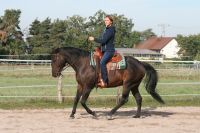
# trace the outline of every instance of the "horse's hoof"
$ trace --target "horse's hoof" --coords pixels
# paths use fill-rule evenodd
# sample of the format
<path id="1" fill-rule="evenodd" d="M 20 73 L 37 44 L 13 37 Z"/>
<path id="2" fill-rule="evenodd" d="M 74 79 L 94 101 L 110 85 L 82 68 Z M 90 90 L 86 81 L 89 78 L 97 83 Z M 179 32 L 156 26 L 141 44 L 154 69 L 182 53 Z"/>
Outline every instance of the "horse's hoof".
<path id="1" fill-rule="evenodd" d="M 113 115 L 107 115 L 107 120 L 112 120 L 115 119 L 111 116 Z"/>
<path id="2" fill-rule="evenodd" d="M 98 117 L 96 113 L 94 112 L 92 113 L 93 119 L 98 119 Z"/>
<path id="3" fill-rule="evenodd" d="M 94 112 L 92 112 L 92 115 L 97 118 L 98 117 L 96 113 Z"/>
<path id="4" fill-rule="evenodd" d="M 140 115 L 136 115 L 134 116 L 132 117 L 134 118 L 140 118 Z"/>
<path id="5" fill-rule="evenodd" d="M 92 116 L 92 118 L 98 120 L 98 117 L 96 116 Z"/>
<path id="6" fill-rule="evenodd" d="M 71 119 L 75 119 L 75 116 L 74 115 L 70 115 L 69 119 L 70 118 Z"/>

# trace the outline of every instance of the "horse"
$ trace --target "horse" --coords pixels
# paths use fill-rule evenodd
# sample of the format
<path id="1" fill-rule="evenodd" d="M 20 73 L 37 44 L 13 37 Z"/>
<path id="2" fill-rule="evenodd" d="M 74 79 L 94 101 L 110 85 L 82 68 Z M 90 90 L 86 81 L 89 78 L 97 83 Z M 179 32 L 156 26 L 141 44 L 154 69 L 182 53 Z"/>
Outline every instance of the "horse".
<path id="1" fill-rule="evenodd" d="M 70 47 L 62 47 L 53 50 L 51 56 L 52 77 L 60 77 L 61 73 L 66 66 L 70 66 L 74 69 L 76 77 L 77 85 L 77 90 L 73 105 L 72 111 L 69 118 L 75 118 L 76 109 L 79 99 L 81 104 L 87 112 L 95 117 L 97 117 L 96 113 L 89 108 L 86 104 L 86 102 L 93 88 L 95 87 L 97 78 L 96 73 L 94 67 L 90 65 L 90 52 L 78 48 Z M 123 86 L 122 95 L 119 102 L 107 115 L 108 119 L 112 119 L 113 114 L 123 105 L 127 102 L 129 97 L 130 91 L 136 100 L 137 108 L 136 114 L 132 117 L 137 118 L 141 117 L 141 112 L 142 98 L 138 88 L 140 84 L 144 77 L 146 77 L 144 81 L 146 90 L 152 97 L 160 103 L 164 104 L 164 101 L 156 91 L 156 87 L 158 80 L 158 76 L 156 70 L 149 64 L 145 62 L 140 61 L 131 56 L 125 56 L 125 60 L 127 65 L 124 70 L 115 70 L 115 76 L 108 74 L 109 83 L 108 88 L 111 87 Z"/>

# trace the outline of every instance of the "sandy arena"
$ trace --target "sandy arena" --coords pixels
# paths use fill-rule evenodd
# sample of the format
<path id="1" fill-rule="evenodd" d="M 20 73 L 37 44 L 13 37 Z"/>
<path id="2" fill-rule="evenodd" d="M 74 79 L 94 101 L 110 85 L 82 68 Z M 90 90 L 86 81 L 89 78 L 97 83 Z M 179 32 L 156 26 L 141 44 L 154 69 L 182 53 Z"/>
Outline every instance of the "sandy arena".
<path id="1" fill-rule="evenodd" d="M 99 119 L 94 119 L 92 116 L 87 114 L 84 109 L 78 109 L 74 119 L 69 119 L 71 109 L 53 109 L 31 110 L 0 110 L 0 133 L 127 133 L 131 132 L 138 133 L 200 133 L 200 107 L 164 107 L 160 108 L 143 108 L 141 118 L 137 119 L 131 117 L 135 113 L 135 109 L 127 108 L 122 108 L 118 111 L 114 117 L 114 120 L 106 120 L 106 114 L 110 109 L 106 109 L 98 108 L 94 109 L 97 113 Z"/>

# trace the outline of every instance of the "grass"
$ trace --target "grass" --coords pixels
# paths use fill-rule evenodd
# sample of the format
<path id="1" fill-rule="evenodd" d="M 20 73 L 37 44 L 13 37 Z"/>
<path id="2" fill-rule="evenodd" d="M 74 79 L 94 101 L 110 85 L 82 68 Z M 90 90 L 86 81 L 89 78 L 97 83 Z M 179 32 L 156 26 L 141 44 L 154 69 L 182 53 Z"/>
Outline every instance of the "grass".
<path id="1" fill-rule="evenodd" d="M 3 109 L 32 109 L 32 108 L 36 109 L 51 108 L 55 109 L 60 108 L 62 109 L 67 108 L 72 108 L 73 102 L 73 98 L 65 98 L 64 102 L 63 103 L 59 103 L 55 100 L 57 99 L 52 99 L 48 98 L 48 99 L 43 98 L 39 98 L 35 99 L 36 98 L 31 98 L 25 99 L 27 98 L 22 98 L 21 100 L 17 99 L 17 101 L 14 97 L 14 99 L 6 101 L 0 103 L 0 108 Z M 165 99 L 166 104 L 163 105 L 159 103 L 150 97 L 143 97 L 143 102 L 142 106 L 144 107 L 148 106 L 149 107 L 155 107 L 174 106 L 200 106 L 200 97 L 184 97 L 180 96 L 178 97 L 163 97 L 164 101 Z M 111 108 L 115 106 L 116 104 L 116 98 L 114 97 L 106 97 L 102 98 L 89 98 L 88 101 L 88 106 L 92 108 L 101 107 L 107 107 Z M 130 97 L 128 102 L 123 106 L 126 107 L 136 107 L 136 105 L 135 101 L 133 97 Z M 78 108 L 82 108 L 79 102 Z"/>
<path id="2" fill-rule="evenodd" d="M 51 69 L 49 69 L 49 66 L 41 67 L 40 66 L 26 70 L 27 68 L 15 67 L 3 68 L 0 67 L 1 71 L 0 72 L 0 96 L 56 96 L 57 92 L 56 87 L 57 79 L 51 77 Z M 188 94 L 200 94 L 200 88 L 198 84 L 161 84 L 164 83 L 185 83 L 200 82 L 200 70 L 192 69 L 180 69 L 173 71 L 169 69 L 165 70 L 158 70 L 159 76 L 159 81 L 157 89 L 160 95 Z M 73 102 L 73 98 L 65 98 L 64 103 L 60 104 L 57 101 L 56 97 L 48 97 L 44 98 L 38 97 L 16 97 L 18 98 L 10 97 L 0 97 L 0 109 L 13 109 L 36 108 L 61 108 L 72 107 Z M 148 96 L 143 84 L 140 84 L 140 91 L 142 95 L 146 95 L 143 98 L 143 106 L 200 106 L 200 96 L 164 96 L 163 98 L 167 104 L 162 105 L 155 101 L 152 97 Z M 113 107 L 116 103 L 116 96 L 112 97 L 95 97 L 97 98 L 90 97 L 88 100 L 88 105 L 91 107 Z M 115 88 L 111 88 L 107 89 L 103 89 L 93 90 L 90 96 L 107 95 L 116 95 L 117 89 Z M 64 72 L 63 85 L 76 84 L 75 77 L 73 73 Z M 75 86 L 70 87 L 64 86 L 63 89 L 63 96 L 75 96 L 76 90 Z M 136 106 L 134 98 L 130 95 L 129 102 L 124 106 L 132 107 Z M 30 86 L 33 85 L 51 85 L 53 86 L 30 87 L 22 87 L 25 86 Z M 119 89 L 122 91 L 122 88 Z"/>

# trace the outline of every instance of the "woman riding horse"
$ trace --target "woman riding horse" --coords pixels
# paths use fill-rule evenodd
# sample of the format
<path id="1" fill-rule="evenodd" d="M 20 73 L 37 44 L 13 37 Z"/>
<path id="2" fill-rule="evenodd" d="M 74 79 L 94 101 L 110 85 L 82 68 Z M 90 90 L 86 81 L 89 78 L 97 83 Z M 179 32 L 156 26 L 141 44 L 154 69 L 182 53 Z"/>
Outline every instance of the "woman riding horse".
<path id="1" fill-rule="evenodd" d="M 77 105 L 81 97 L 81 103 L 88 113 L 96 117 L 96 113 L 86 106 L 86 102 L 90 94 L 91 90 L 95 87 L 97 78 L 95 69 L 90 64 L 90 52 L 81 49 L 70 47 L 65 47 L 63 48 L 59 48 L 55 49 L 52 53 L 52 58 L 51 62 L 52 68 L 52 77 L 56 77 L 60 76 L 62 71 L 64 67 L 68 64 L 75 70 L 76 74 L 77 88 L 77 92 L 74 101 L 72 112 L 70 116 L 73 119 L 76 112 Z M 148 93 L 156 100 L 161 103 L 165 103 L 156 91 L 156 87 L 158 79 L 157 73 L 155 69 L 149 64 L 144 62 L 141 62 L 134 58 L 130 56 L 126 56 L 125 59 L 127 65 L 126 69 L 122 70 L 115 70 L 115 76 L 108 74 L 109 83 L 109 87 L 123 86 L 122 96 L 119 103 L 108 113 L 109 119 L 112 119 L 112 115 L 124 104 L 128 101 L 129 93 L 131 92 L 135 98 L 137 105 L 137 111 L 134 117 L 136 118 L 140 117 L 141 113 L 142 98 L 139 92 L 138 88 L 146 73 L 145 87 Z"/>

